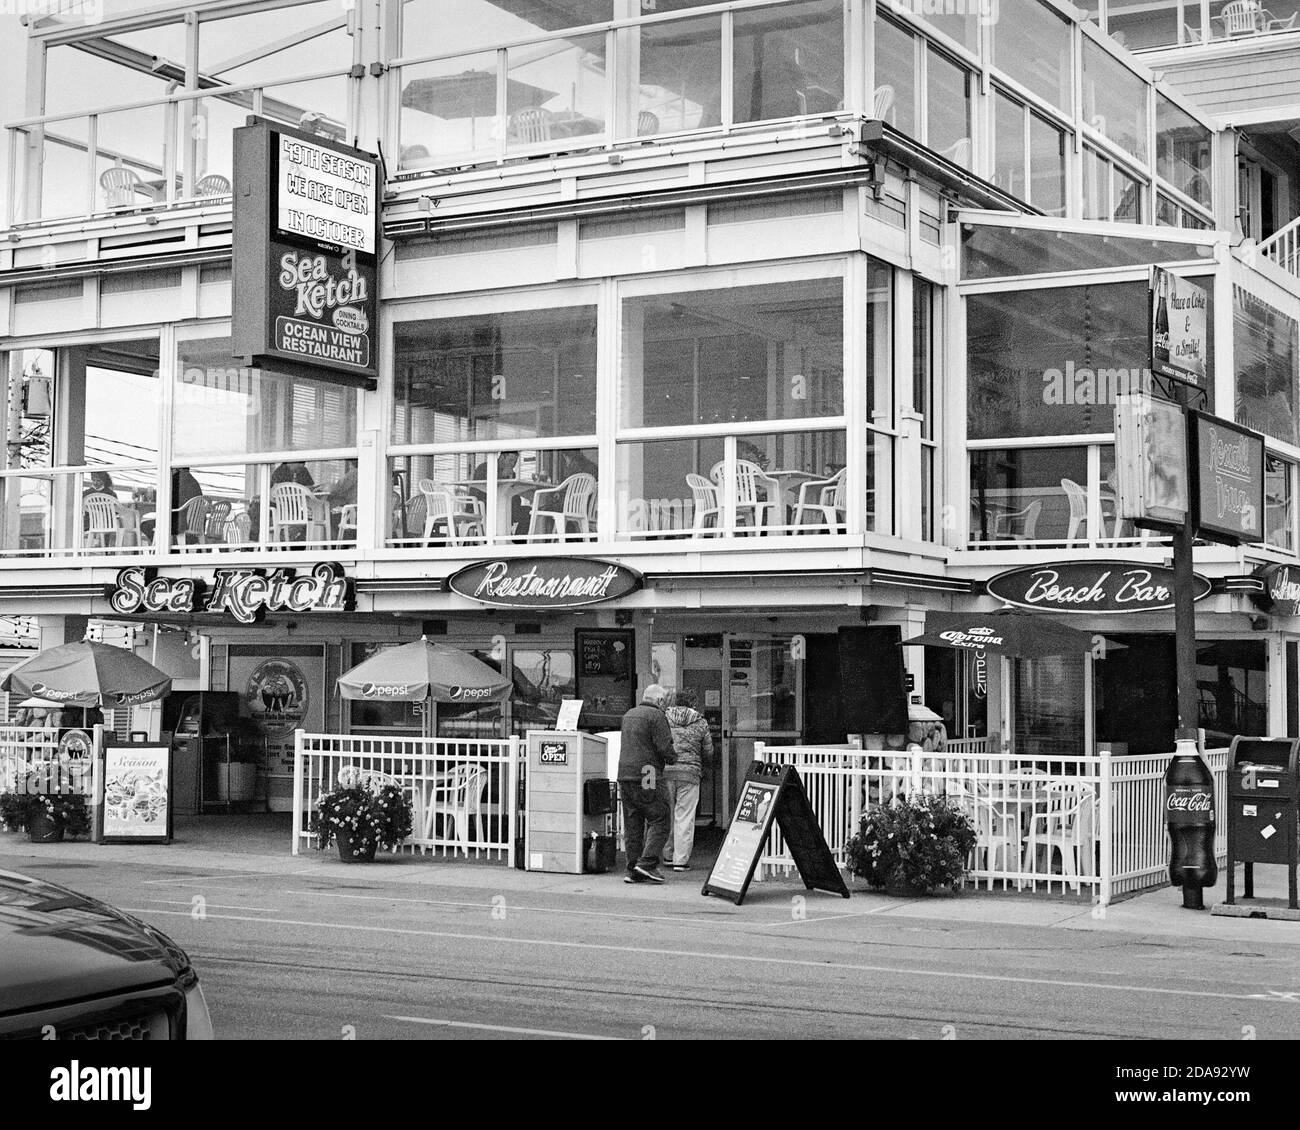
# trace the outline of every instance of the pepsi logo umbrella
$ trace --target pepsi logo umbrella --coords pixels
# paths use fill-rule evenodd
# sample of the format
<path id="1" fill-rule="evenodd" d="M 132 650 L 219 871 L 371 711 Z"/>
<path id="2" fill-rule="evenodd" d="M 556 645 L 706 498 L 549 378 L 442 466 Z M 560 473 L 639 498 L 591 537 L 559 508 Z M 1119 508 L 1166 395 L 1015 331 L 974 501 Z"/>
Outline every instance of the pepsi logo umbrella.
<path id="1" fill-rule="evenodd" d="M 933 646 L 1026 658 L 1081 654 L 1094 648 L 1094 634 L 1073 628 L 1038 614 L 1007 609 L 987 614 L 930 613 L 927 617 L 927 633 L 902 642 L 902 646 Z M 1123 646 L 1108 642 L 1107 647 Z"/>
<path id="2" fill-rule="evenodd" d="M 169 693 L 173 681 L 166 674 L 131 651 L 106 644 L 82 641 L 57 646 L 41 652 L 10 670 L 0 683 L 0 690 L 28 697 L 39 698 L 62 707 L 102 707 L 108 709 L 122 708 L 154 701 Z"/>
<path id="3" fill-rule="evenodd" d="M 336 684 L 344 699 L 396 702 L 423 702 L 469 704 L 502 702 L 511 695 L 512 681 L 469 653 L 443 644 L 432 643 L 422 636 L 421 640 L 381 651 L 340 676 Z"/>

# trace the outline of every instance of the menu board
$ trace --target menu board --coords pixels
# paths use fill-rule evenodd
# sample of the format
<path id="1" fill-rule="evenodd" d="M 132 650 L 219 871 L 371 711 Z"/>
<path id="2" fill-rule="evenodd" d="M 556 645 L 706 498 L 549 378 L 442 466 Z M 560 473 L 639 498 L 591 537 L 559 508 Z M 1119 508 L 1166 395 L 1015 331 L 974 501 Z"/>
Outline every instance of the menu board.
<path id="1" fill-rule="evenodd" d="M 1194 412 L 1197 477 L 1195 522 L 1199 536 L 1231 545 L 1264 542 L 1264 496 L 1265 456 L 1263 436 L 1228 421 Z"/>
<path id="2" fill-rule="evenodd" d="M 846 898 L 851 897 L 824 838 L 795 767 L 755 762 L 746 775 L 737 807 L 719 855 L 703 887 L 702 894 L 719 896 L 741 905 L 775 821 L 781 832 L 787 849 L 807 889 L 820 890 Z"/>
<path id="3" fill-rule="evenodd" d="M 113 744 L 108 738 L 103 752 L 100 842 L 145 843 L 168 843 L 171 839 L 171 750 L 169 744 Z"/>
<path id="4" fill-rule="evenodd" d="M 624 715 L 636 702 L 635 653 L 635 634 L 633 629 L 576 629 L 575 634 L 575 648 L 577 656 L 576 689 L 574 696 L 585 703 L 581 716 L 582 728 L 596 731 L 618 728 Z"/>

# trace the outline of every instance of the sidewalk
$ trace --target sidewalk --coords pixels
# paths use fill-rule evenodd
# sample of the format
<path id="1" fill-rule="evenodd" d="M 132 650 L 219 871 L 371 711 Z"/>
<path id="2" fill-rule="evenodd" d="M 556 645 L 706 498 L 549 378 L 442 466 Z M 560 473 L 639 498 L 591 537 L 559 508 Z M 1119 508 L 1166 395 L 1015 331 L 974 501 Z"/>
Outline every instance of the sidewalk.
<path id="1" fill-rule="evenodd" d="M 689 873 L 667 873 L 666 884 L 624 884 L 621 867 L 606 875 L 564 875 L 523 872 L 494 862 L 402 854 L 382 856 L 371 865 L 342 864 L 333 850 L 304 849 L 297 857 L 290 853 L 289 816 L 210 817 L 179 820 L 171 845 L 99 845 L 80 840 L 56 844 L 31 844 L 23 834 L 0 832 L 0 866 L 22 871 L 27 860 L 55 870 L 67 865 L 67 875 L 49 875 L 76 888 L 83 869 L 94 864 L 147 863 L 195 880 L 236 875 L 248 878 L 308 875 L 319 880 L 358 881 L 524 893 L 564 898 L 585 895 L 694 911 L 702 907 L 701 889 L 722 836 L 704 837 L 703 850 Z M 901 899 L 870 891 L 850 880 L 851 900 L 805 889 L 796 876 L 753 883 L 741 908 L 714 898 L 710 907 L 769 921 L 774 909 L 788 914 L 793 896 L 805 896 L 802 910 L 809 919 L 839 919 L 886 915 L 897 918 L 1071 929 L 1096 929 L 1139 935 L 1170 935 L 1222 941 L 1246 941 L 1300 944 L 1300 923 L 1211 916 L 1207 909 L 1225 897 L 1225 881 L 1221 873 L 1218 886 L 1205 892 L 1206 912 L 1184 911 L 1179 890 L 1167 886 L 1125 899 L 1103 909 L 1076 898 L 968 889 L 953 897 Z M 1286 871 L 1282 867 L 1256 867 L 1256 893 L 1260 898 L 1286 898 Z"/>

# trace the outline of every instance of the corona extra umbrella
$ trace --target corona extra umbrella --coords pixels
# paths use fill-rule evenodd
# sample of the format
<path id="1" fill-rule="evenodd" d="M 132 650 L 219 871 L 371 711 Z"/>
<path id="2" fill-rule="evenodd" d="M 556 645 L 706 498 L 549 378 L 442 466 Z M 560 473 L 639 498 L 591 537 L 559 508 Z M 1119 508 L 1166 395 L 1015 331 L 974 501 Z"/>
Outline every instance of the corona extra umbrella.
<path id="1" fill-rule="evenodd" d="M 980 614 L 932 613 L 927 616 L 928 631 L 923 635 L 903 641 L 901 646 L 933 646 L 1025 658 L 1081 654 L 1094 648 L 1094 634 L 1070 627 L 1040 614 L 1004 609 L 991 613 Z M 1123 646 L 1108 641 L 1106 647 L 1113 648 Z"/>
<path id="2" fill-rule="evenodd" d="M 56 646 L 41 652 L 10 670 L 0 683 L 0 690 L 29 697 L 38 697 L 63 707 L 99 707 L 112 709 L 152 702 L 165 696 L 171 689 L 171 678 L 130 650 L 100 643 L 83 641 Z"/>
<path id="3" fill-rule="evenodd" d="M 381 651 L 340 676 L 336 684 L 344 699 L 380 702 L 426 702 L 433 704 L 479 705 L 502 702 L 510 696 L 513 685 L 511 680 L 469 653 L 443 644 L 431 643 L 423 635 L 420 640 Z M 437 735 L 431 711 L 425 710 L 425 725 L 431 735 Z"/>

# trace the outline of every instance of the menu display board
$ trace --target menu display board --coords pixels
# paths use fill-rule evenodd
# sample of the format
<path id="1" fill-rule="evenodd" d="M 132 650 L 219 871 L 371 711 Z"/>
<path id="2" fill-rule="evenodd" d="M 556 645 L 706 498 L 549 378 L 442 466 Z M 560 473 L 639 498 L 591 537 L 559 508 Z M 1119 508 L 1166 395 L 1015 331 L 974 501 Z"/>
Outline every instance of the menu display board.
<path id="1" fill-rule="evenodd" d="M 171 839 L 171 795 L 172 773 L 170 744 L 115 744 L 107 737 L 103 752 L 102 789 L 100 800 L 100 843 L 168 843 Z"/>
<path id="2" fill-rule="evenodd" d="M 741 905 L 775 821 L 806 888 L 851 897 L 828 847 L 795 767 L 754 762 L 744 779 L 740 799 L 717 860 L 701 891 L 705 895 L 716 895 Z"/>
<path id="3" fill-rule="evenodd" d="M 576 629 L 575 634 L 575 648 L 577 656 L 576 691 L 574 697 L 584 701 L 581 719 L 583 728 L 597 730 L 618 729 L 623 715 L 636 703 L 635 650 L 635 633 L 633 629 Z"/>
<path id="4" fill-rule="evenodd" d="M 1199 536 L 1231 545 L 1264 542 L 1265 451 L 1263 436 L 1233 423 L 1198 412 L 1192 414 L 1197 480 L 1194 518 Z"/>

